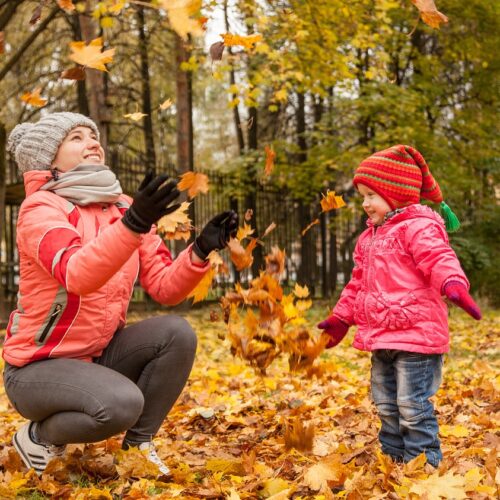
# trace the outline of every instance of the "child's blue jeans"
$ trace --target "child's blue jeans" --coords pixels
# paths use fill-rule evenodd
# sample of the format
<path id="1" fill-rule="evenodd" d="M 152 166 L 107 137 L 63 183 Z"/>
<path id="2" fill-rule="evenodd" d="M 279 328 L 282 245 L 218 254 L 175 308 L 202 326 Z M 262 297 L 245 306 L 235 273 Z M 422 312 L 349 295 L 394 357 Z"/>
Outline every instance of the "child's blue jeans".
<path id="1" fill-rule="evenodd" d="M 436 393 L 441 382 L 443 354 L 422 354 L 396 350 L 383 349 L 373 351 L 372 356 L 371 383 L 372 397 L 378 411 L 382 423 L 379 435 L 382 451 L 397 461 L 408 462 L 424 451 L 429 464 L 437 467 L 442 458 L 438 433 L 439 429 L 433 405 L 429 398 Z"/>

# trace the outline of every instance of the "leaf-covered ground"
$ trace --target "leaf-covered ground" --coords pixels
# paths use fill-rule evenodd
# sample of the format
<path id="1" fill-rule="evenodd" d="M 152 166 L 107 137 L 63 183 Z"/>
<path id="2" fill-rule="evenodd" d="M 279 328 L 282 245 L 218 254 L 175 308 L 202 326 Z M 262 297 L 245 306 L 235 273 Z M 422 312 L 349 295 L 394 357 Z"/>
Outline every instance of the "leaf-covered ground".
<path id="1" fill-rule="evenodd" d="M 147 498 L 295 499 L 452 498 L 498 498 L 497 458 L 500 447 L 499 428 L 498 315 L 490 311 L 479 324 L 455 309 L 450 319 L 453 347 L 445 362 L 444 381 L 436 397 L 444 459 L 437 472 L 426 466 L 421 456 L 406 466 L 394 464 L 380 453 L 377 438 L 378 420 L 369 396 L 369 355 L 350 348 L 353 332 L 336 348 L 321 354 L 322 375 L 308 379 L 303 374 L 290 374 L 284 358 L 275 360 L 264 377 L 258 375 L 242 361 L 231 357 L 224 322 L 216 305 L 186 313 L 199 335 L 198 355 L 188 385 L 156 438 L 159 454 L 174 472 L 171 482 L 156 481 L 154 472 L 137 452 L 121 452 L 119 437 L 91 445 L 72 445 L 65 461 L 53 461 L 41 479 L 23 467 L 11 444 L 12 433 L 24 422 L 9 405 L 0 385 L 0 498 L 142 499 Z M 307 314 L 311 325 L 328 313 L 327 305 L 316 304 Z M 133 314 L 131 320 L 138 320 L 141 315 Z"/>

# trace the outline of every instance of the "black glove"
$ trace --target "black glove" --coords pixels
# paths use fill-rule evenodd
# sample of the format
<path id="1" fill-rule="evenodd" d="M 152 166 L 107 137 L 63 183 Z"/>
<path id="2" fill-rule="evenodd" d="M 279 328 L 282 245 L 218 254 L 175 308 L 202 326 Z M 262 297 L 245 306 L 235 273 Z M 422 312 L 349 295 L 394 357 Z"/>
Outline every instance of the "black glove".
<path id="1" fill-rule="evenodd" d="M 180 192 L 176 187 L 178 182 L 172 180 L 160 187 L 167 179 L 168 175 L 162 174 L 154 178 L 154 174 L 151 169 L 146 175 L 133 198 L 133 203 L 123 216 L 122 221 L 129 229 L 137 233 L 146 233 L 150 231 L 152 225 L 162 217 L 177 210 L 181 204 L 167 206 L 179 196 Z"/>
<path id="2" fill-rule="evenodd" d="M 238 228 L 238 214 L 231 210 L 219 214 L 209 221 L 195 240 L 193 246 L 193 250 L 198 257 L 205 260 L 212 250 L 220 250 L 226 247 L 229 238 L 235 236 Z"/>

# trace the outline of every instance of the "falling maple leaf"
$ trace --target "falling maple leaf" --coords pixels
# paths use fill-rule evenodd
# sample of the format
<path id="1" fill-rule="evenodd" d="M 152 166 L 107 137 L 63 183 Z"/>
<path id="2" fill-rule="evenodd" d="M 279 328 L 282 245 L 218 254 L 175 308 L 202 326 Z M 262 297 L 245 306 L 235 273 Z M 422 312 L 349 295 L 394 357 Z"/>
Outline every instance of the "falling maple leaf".
<path id="1" fill-rule="evenodd" d="M 433 28 L 439 29 L 441 24 L 448 22 L 448 18 L 444 14 L 437 10 L 434 0 L 411 0 L 412 2 L 417 8 L 424 23 L 425 23 Z"/>
<path id="2" fill-rule="evenodd" d="M 260 238 L 264 238 L 265 237 L 277 227 L 276 223 L 272 222 L 266 229 L 263 234 L 262 234 Z"/>
<path id="3" fill-rule="evenodd" d="M 318 219 L 316 219 L 312 221 L 306 228 L 302 230 L 301 235 L 302 236 L 303 236 L 309 231 L 311 227 L 320 223 L 320 220 Z"/>
<path id="4" fill-rule="evenodd" d="M 323 212 L 326 212 L 346 206 L 342 196 L 337 196 L 334 191 L 327 190 L 327 195 L 322 194 L 322 198 L 320 202 L 321 206 Z"/>
<path id="5" fill-rule="evenodd" d="M 124 118 L 127 118 L 133 121 L 138 121 L 142 119 L 144 117 L 148 115 L 141 112 L 133 112 L 135 113 L 131 113 L 123 115 Z"/>
<path id="6" fill-rule="evenodd" d="M 161 7 L 167 11 L 168 16 L 171 27 L 179 36 L 185 40 L 189 34 L 196 36 L 199 35 L 203 35 L 203 29 L 199 20 L 192 17 L 193 15 L 197 15 L 199 13 L 201 6 L 201 0 L 160 0 L 159 3 Z"/>
<path id="7" fill-rule="evenodd" d="M 210 268 L 206 273 L 201 280 L 197 285 L 187 296 L 187 298 L 193 298 L 193 304 L 201 301 L 205 299 L 208 294 L 214 277 L 215 277 L 216 273 L 215 269 Z"/>
<path id="8" fill-rule="evenodd" d="M 167 109 L 172 106 L 173 103 L 171 99 L 169 98 L 167 98 L 164 102 L 159 105 L 159 106 L 162 111 Z"/>
<path id="9" fill-rule="evenodd" d="M 224 42 L 219 41 L 214 43 L 210 46 L 209 53 L 212 60 L 213 61 L 220 61 L 222 58 L 223 52 L 225 47 Z"/>
<path id="10" fill-rule="evenodd" d="M 247 49 L 251 49 L 258 42 L 262 40 L 262 34 L 256 34 L 245 36 L 238 35 L 234 35 L 229 33 L 219 35 L 223 38 L 224 46 L 242 46 Z"/>
<path id="11" fill-rule="evenodd" d="M 285 251 L 281 250 L 278 246 L 273 246 L 270 254 L 266 255 L 265 259 L 266 265 L 266 273 L 272 276 L 280 277 L 284 271 L 285 265 Z"/>
<path id="12" fill-rule="evenodd" d="M 244 222 L 243 226 L 239 227 L 237 232 L 236 239 L 240 241 L 248 237 L 252 234 L 253 234 L 255 230 L 248 224 Z"/>
<path id="13" fill-rule="evenodd" d="M 82 66 L 95 69 L 102 71 L 107 71 L 105 64 L 112 62 L 115 51 L 114 48 L 101 52 L 103 46 L 103 42 L 101 37 L 92 40 L 87 46 L 84 41 L 70 42 L 70 48 L 73 53 L 69 56 L 71 60 Z"/>
<path id="14" fill-rule="evenodd" d="M 57 0 L 57 3 L 61 9 L 65 10 L 69 12 L 74 11 L 76 7 L 75 6 L 72 0 Z"/>
<path id="15" fill-rule="evenodd" d="M 25 93 L 21 96 L 21 100 L 25 102 L 30 105 L 37 107 L 41 107 L 45 106 L 47 102 L 47 98 L 42 98 L 40 94 L 41 92 L 41 88 L 37 88 L 30 92 Z"/>
<path id="16" fill-rule="evenodd" d="M 157 230 L 168 239 L 189 239 L 192 226 L 187 211 L 190 204 L 189 202 L 183 202 L 177 210 L 161 218 L 157 223 Z M 176 236 L 179 232 L 181 236 Z M 187 238 L 185 237 L 187 232 Z"/>
<path id="17" fill-rule="evenodd" d="M 181 179 L 177 186 L 180 191 L 188 190 L 187 194 L 189 198 L 193 198 L 200 193 L 206 194 L 209 189 L 209 183 L 208 176 L 204 174 L 190 171 L 185 173 L 180 176 Z"/>
<path id="18" fill-rule="evenodd" d="M 265 167 L 264 171 L 266 176 L 270 176 L 274 168 L 274 162 L 276 155 L 275 151 L 269 146 L 265 145 Z"/>
<path id="19" fill-rule="evenodd" d="M 301 286 L 297 283 L 296 282 L 293 292 L 296 297 L 301 298 L 307 298 L 309 295 L 309 290 L 307 286 Z"/>
<path id="20" fill-rule="evenodd" d="M 230 251 L 230 257 L 235 266 L 238 271 L 241 271 L 251 265 L 253 261 L 253 257 L 252 253 L 256 246 L 258 241 L 257 238 L 250 238 L 250 241 L 246 248 L 243 247 L 240 242 L 237 238 L 231 238 L 228 243 L 228 247 Z"/>
<path id="21" fill-rule="evenodd" d="M 85 71 L 84 67 L 80 66 L 76 66 L 74 67 L 69 69 L 62 72 L 59 78 L 74 80 L 84 80 L 86 75 L 85 76 Z"/>

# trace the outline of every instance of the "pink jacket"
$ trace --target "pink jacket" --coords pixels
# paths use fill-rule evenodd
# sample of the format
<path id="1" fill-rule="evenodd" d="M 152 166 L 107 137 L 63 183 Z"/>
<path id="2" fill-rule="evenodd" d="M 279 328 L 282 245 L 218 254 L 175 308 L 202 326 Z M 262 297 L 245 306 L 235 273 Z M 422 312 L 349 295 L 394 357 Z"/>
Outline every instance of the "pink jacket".
<path id="1" fill-rule="evenodd" d="M 120 220 L 132 200 L 123 194 L 115 205 L 95 204 L 80 207 L 51 192 L 38 190 L 51 177 L 49 171 L 29 171 L 24 176 L 27 197 L 21 205 L 17 226 L 17 243 L 20 261 L 20 277 L 17 309 L 10 316 L 3 352 L 4 359 L 12 365 L 21 366 L 45 358 L 75 358 L 87 361 L 100 355 L 118 329 L 126 324 L 126 314 L 137 276 L 143 288 L 160 304 L 174 305 L 182 301 L 198 283 L 209 268 L 209 264 L 199 266 L 190 262 L 191 247 L 187 248 L 174 261 L 163 242 L 153 228 L 150 233 L 139 236 L 128 230 Z"/>
<path id="2" fill-rule="evenodd" d="M 360 235 L 354 251 L 355 266 L 350 281 L 344 289 L 333 311 L 334 315 L 351 325 L 356 324 L 358 328 L 353 345 L 360 350 L 392 349 L 423 353 L 443 353 L 449 351 L 449 336 L 446 305 L 442 298 L 443 285 L 451 279 L 461 281 L 469 288 L 469 283 L 454 252 L 449 244 L 443 221 L 440 216 L 429 207 L 417 204 L 408 207 L 387 220 L 384 224 L 376 228 L 372 224 Z"/>

